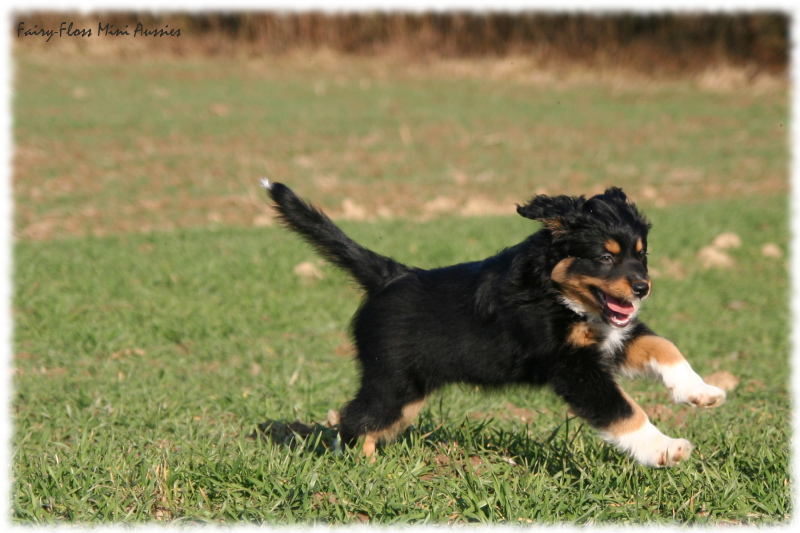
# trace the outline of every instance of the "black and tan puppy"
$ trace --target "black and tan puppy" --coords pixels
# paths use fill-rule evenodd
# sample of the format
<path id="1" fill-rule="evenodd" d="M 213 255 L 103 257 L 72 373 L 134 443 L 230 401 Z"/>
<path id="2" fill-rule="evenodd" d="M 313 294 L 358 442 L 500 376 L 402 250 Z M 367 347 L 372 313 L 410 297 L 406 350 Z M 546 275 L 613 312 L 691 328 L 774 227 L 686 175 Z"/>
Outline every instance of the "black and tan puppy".
<path id="1" fill-rule="evenodd" d="M 448 383 L 463 382 L 493 386 L 515 383 L 551 386 L 577 414 L 597 429 L 601 437 L 648 466 L 674 465 L 688 458 L 693 446 L 686 440 L 667 437 L 651 424 L 643 410 L 616 384 L 615 374 L 660 376 L 675 400 L 705 408 L 724 403 L 725 391 L 703 382 L 672 342 L 656 335 L 636 317 L 641 304 L 650 295 L 651 285 L 647 270 L 647 237 L 650 225 L 620 188 L 611 188 L 594 197 L 538 196 L 516 210 L 521 216 L 540 221 L 544 227 L 521 243 L 484 260 L 428 270 L 410 267 L 366 249 L 349 239 L 326 215 L 299 199 L 286 185 L 263 181 L 283 223 L 313 245 L 323 256 L 352 275 L 367 294 L 351 325 L 362 373 L 358 394 L 341 411 L 340 432 L 342 440 L 350 446 L 364 434 L 363 452 L 371 456 L 378 441 L 392 439 L 410 425 L 431 392 Z"/>

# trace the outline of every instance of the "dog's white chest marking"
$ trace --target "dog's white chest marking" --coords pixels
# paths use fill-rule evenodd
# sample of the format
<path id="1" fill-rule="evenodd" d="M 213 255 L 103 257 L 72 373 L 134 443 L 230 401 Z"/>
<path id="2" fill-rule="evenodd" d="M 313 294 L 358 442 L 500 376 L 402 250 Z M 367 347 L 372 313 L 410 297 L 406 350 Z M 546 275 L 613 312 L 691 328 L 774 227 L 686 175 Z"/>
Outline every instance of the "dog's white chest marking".
<path id="1" fill-rule="evenodd" d="M 618 328 L 604 324 L 600 324 L 603 330 L 604 339 L 600 345 L 601 351 L 608 356 L 612 356 L 620 351 L 629 333 L 629 328 Z"/>
<path id="2" fill-rule="evenodd" d="M 621 328 L 615 327 L 608 324 L 603 321 L 587 321 L 584 327 L 592 332 L 592 336 L 595 340 L 597 347 L 605 357 L 611 359 L 622 350 L 625 342 L 630 332 L 630 327 Z"/>

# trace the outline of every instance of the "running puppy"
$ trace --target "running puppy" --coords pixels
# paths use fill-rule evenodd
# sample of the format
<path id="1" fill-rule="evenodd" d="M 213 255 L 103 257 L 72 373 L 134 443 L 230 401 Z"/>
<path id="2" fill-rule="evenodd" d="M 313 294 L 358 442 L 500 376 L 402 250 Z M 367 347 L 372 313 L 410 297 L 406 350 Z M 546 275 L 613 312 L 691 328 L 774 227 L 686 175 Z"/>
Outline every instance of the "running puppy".
<path id="1" fill-rule="evenodd" d="M 341 440 L 350 446 L 364 434 L 363 452 L 368 456 L 374 453 L 377 441 L 391 440 L 411 424 L 430 392 L 448 383 L 463 382 L 493 386 L 515 383 L 550 386 L 568 403 L 573 411 L 598 430 L 600 436 L 648 467 L 673 466 L 689 458 L 693 446 L 686 440 L 666 437 L 649 420 L 644 411 L 616 383 L 615 374 L 659 376 L 676 401 L 700 407 L 715 407 L 725 402 L 725 391 L 703 382 L 672 342 L 658 336 L 636 317 L 652 286 L 647 271 L 647 234 L 651 226 L 620 188 L 611 188 L 593 198 L 539 195 L 517 210 L 521 216 L 541 222 L 544 226 L 521 243 L 484 260 L 428 270 L 410 267 L 366 249 L 349 239 L 326 215 L 299 199 L 286 185 L 263 181 L 284 225 L 298 233 L 330 261 L 347 271 L 367 293 L 351 324 L 362 372 L 360 390 L 340 413 Z"/>

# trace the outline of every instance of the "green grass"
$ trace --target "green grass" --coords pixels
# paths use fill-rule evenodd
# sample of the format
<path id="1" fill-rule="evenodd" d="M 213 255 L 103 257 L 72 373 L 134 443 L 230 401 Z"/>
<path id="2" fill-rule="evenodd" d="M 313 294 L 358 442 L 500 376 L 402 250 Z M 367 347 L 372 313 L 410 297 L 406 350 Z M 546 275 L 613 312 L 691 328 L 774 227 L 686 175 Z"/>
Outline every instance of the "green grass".
<path id="1" fill-rule="evenodd" d="M 624 385 L 643 406 L 668 405 L 654 421 L 666 434 L 688 438 L 698 447 L 690 462 L 674 469 L 646 470 L 604 444 L 550 392 L 517 388 L 486 394 L 461 385 L 432 396 L 417 424 L 396 443 L 381 448 L 374 465 L 352 452 L 336 455 L 329 450 L 332 434 L 322 429 L 304 441 L 260 441 L 247 438 L 261 422 L 321 421 L 355 392 L 357 371 L 346 347 L 346 323 L 358 304 L 359 294 L 338 271 L 323 265 L 324 279 L 304 282 L 291 272 L 296 263 L 316 258 L 296 237 L 278 228 L 198 230 L 16 244 L 14 277 L 15 373 L 12 491 L 13 520 L 18 523 L 139 523 L 156 520 L 178 523 L 385 523 L 502 522 L 513 523 L 784 524 L 791 515 L 789 463 L 790 433 L 788 285 L 785 261 L 761 257 L 761 244 L 774 241 L 787 250 L 787 207 L 781 198 L 768 196 L 647 210 L 655 225 L 651 238 L 651 266 L 663 272 L 666 260 L 682 262 L 684 277 L 659 276 L 642 319 L 677 343 L 701 374 L 727 369 L 742 380 L 725 405 L 709 412 L 669 405 L 667 392 L 655 383 L 625 381 Z M 343 223 L 344 228 L 363 244 L 417 266 L 434 266 L 483 257 L 526 236 L 537 225 L 518 217 L 471 219 L 445 217 L 426 223 L 398 220 L 367 224 Z M 697 250 L 723 230 L 738 232 L 744 244 L 731 252 L 737 265 L 731 270 L 703 270 L 694 259 Z M 527 419 L 509 415 L 508 403 L 526 410 Z"/>
<path id="2" fill-rule="evenodd" d="M 15 223 L 22 236 L 36 238 L 130 230 L 187 228 L 214 225 L 214 221 L 248 226 L 261 210 L 252 200 L 253 182 L 263 175 L 293 183 L 300 190 L 318 190 L 317 201 L 328 209 L 339 209 L 344 198 L 352 198 L 374 215 L 379 204 L 399 216 L 424 214 L 424 203 L 442 195 L 455 199 L 458 206 L 482 196 L 507 205 L 524 201 L 541 188 L 550 193 L 585 193 L 614 183 L 640 199 L 649 186 L 667 201 L 787 191 L 788 103 L 786 91 L 733 90 L 709 93 L 684 80 L 641 86 L 637 83 L 536 85 L 523 70 L 507 80 L 483 76 L 447 76 L 433 66 L 419 74 L 380 58 L 333 61 L 331 66 L 312 57 L 288 59 L 82 60 L 19 55 L 14 97 L 15 117 L 14 138 L 21 148 L 15 159 Z"/>
<path id="3" fill-rule="evenodd" d="M 535 83 L 523 70 L 495 78 L 477 61 L 471 74 L 452 75 L 448 62 L 408 66 L 383 57 L 347 58 L 311 54 L 273 58 L 112 58 L 20 52 L 15 56 L 14 129 L 14 224 L 12 518 L 16 524 L 193 523 L 372 523 L 783 524 L 792 516 L 789 466 L 790 438 L 788 256 L 788 90 L 740 87 L 718 92 L 704 90 L 690 80 Z M 275 227 L 253 229 L 266 212 L 256 179 L 266 174 L 338 214 L 347 198 L 364 209 L 369 221 L 341 223 L 361 243 L 413 265 L 429 267 L 482 258 L 527 236 L 537 225 L 519 217 L 460 218 L 454 215 L 471 200 L 510 207 L 537 192 L 587 194 L 612 183 L 624 187 L 656 224 L 649 240 L 655 288 L 641 315 L 651 327 L 677 344 L 702 376 L 726 369 L 741 380 L 725 405 L 708 412 L 672 405 L 661 385 L 636 381 L 622 384 L 667 435 L 690 439 L 698 447 L 689 462 L 674 469 L 646 470 L 601 442 L 552 392 L 518 387 L 491 393 L 455 385 L 432 396 L 414 428 L 381 450 L 373 465 L 355 453 L 333 454 L 331 430 L 319 424 L 309 438 L 248 439 L 265 422 L 282 431 L 296 418 L 308 425 L 323 421 L 355 392 L 358 373 L 345 331 L 361 297 L 341 273 L 321 264 L 323 279 L 301 280 L 292 271 L 299 262 L 318 260 L 296 237 Z M 742 238 L 731 269 L 702 269 L 696 258 L 698 250 L 725 230 Z M 427 202 L 445 197 L 452 207 L 427 221 Z M 770 241 L 782 247 L 784 259 L 764 258 L 760 247 Z M 509 68 L 509 58 L 491 62 Z"/>

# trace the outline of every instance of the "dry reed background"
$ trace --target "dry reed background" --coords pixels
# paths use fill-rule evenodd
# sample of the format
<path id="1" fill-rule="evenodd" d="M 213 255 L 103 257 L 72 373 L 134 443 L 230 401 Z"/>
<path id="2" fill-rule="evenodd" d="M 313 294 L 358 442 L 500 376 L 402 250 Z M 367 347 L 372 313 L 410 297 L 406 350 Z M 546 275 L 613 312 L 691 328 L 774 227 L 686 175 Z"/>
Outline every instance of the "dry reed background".
<path id="1" fill-rule="evenodd" d="M 626 68 L 649 74 L 664 74 L 701 70 L 718 63 L 747 68 L 755 75 L 762 72 L 785 73 L 788 61 L 789 15 L 778 12 L 742 13 L 704 13 L 616 14 L 511 12 L 447 12 L 443 13 L 371 12 L 331 14 L 316 12 L 165 13 L 161 14 L 108 12 L 104 13 L 33 12 L 17 14 L 13 29 L 15 38 L 19 21 L 24 21 L 26 28 L 57 28 L 63 20 L 74 22 L 76 27 L 90 28 L 96 37 L 98 22 L 109 23 L 117 29 L 128 25 L 131 32 L 138 22 L 151 29 L 168 28 L 182 30 L 179 38 L 133 38 L 73 39 L 70 47 L 54 46 L 40 38 L 17 38 L 14 43 L 23 47 L 90 53 L 139 53 L 143 51 L 184 55 L 246 54 L 254 56 L 285 53 L 300 48 L 324 48 L 347 54 L 405 53 L 414 58 L 529 55 L 545 66 L 568 62 L 593 66 Z"/>

